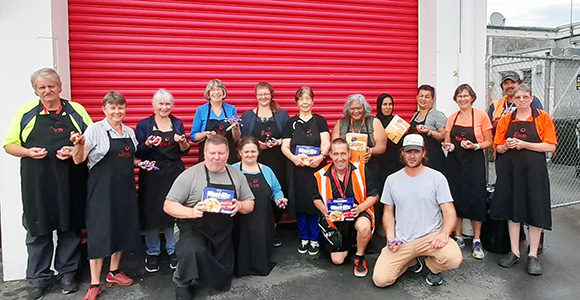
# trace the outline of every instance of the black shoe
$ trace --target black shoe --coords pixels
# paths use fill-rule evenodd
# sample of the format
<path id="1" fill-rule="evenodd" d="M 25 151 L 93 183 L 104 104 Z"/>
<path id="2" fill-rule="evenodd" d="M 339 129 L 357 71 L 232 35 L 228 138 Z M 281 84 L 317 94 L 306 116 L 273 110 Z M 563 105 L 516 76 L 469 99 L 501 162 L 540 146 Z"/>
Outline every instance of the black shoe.
<path id="1" fill-rule="evenodd" d="M 354 275 L 357 277 L 363 277 L 367 276 L 368 272 L 368 269 L 366 259 L 365 260 L 364 256 L 360 257 L 357 256 L 355 259 Z"/>
<path id="2" fill-rule="evenodd" d="M 273 242 L 273 246 L 276 247 L 280 247 L 282 244 L 281 240 L 276 236 L 275 235 Z"/>
<path id="3" fill-rule="evenodd" d="M 429 272 L 426 277 L 426 281 L 428 285 L 433 286 L 437 286 L 442 284 L 443 282 L 443 278 L 440 272 L 436 274 L 430 271 Z"/>
<path id="4" fill-rule="evenodd" d="M 46 287 L 42 287 L 36 286 L 37 287 L 32 287 L 30 291 L 28 292 L 27 299 L 30 300 L 39 300 L 44 298 L 45 290 L 46 292 Z"/>
<path id="5" fill-rule="evenodd" d="M 527 270 L 528 274 L 533 275 L 542 275 L 542 268 L 540 262 L 536 257 L 530 256 L 529 258 L 528 256 L 527 266 Z"/>
<path id="6" fill-rule="evenodd" d="M 189 286 L 177 286 L 175 291 L 176 299 L 177 300 L 192 300 L 194 299 L 194 295 L 193 292 Z"/>
<path id="7" fill-rule="evenodd" d="M 170 262 L 170 264 L 169 265 L 171 269 L 175 270 L 177 267 L 178 261 L 176 257 L 175 253 L 173 253 L 169 256 Z"/>
<path id="8" fill-rule="evenodd" d="M 512 266 L 517 263 L 520 259 L 520 258 L 516 256 L 513 252 L 510 251 L 510 252 L 500 259 L 498 263 L 501 266 L 505 268 L 508 268 Z"/>
<path id="9" fill-rule="evenodd" d="M 298 248 L 298 252 L 301 254 L 304 254 L 308 252 L 309 246 L 309 241 L 307 240 L 301 240 L 301 243 Z"/>
<path id="10" fill-rule="evenodd" d="M 76 292 L 78 289 L 78 284 L 76 281 L 72 280 L 71 281 L 63 282 L 61 285 L 61 292 L 64 294 L 70 294 Z"/>
<path id="11" fill-rule="evenodd" d="M 319 252 L 319 245 L 318 241 L 310 241 L 310 244 L 308 250 L 308 254 L 312 256 L 317 255 Z"/>
<path id="12" fill-rule="evenodd" d="M 145 260 L 145 267 L 146 271 L 151 273 L 159 271 L 159 257 L 154 255 L 148 255 L 147 253 Z"/>
<path id="13" fill-rule="evenodd" d="M 408 268 L 407 270 L 412 272 L 416 274 L 417 274 L 421 272 L 423 268 L 423 264 L 419 257 L 416 257 L 417 262 L 418 263 Z"/>

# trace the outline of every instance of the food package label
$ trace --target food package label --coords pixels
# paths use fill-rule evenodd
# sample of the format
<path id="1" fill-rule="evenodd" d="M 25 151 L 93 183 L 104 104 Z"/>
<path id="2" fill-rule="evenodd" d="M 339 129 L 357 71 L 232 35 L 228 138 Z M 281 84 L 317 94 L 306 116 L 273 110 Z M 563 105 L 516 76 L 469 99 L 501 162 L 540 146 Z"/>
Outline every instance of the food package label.
<path id="1" fill-rule="evenodd" d="M 368 135 L 359 133 L 347 133 L 345 138 L 348 144 L 350 150 L 351 158 L 351 162 L 364 162 L 364 156 L 366 152 L 367 148 Z"/>
<path id="2" fill-rule="evenodd" d="M 202 200 L 205 202 L 207 212 L 229 214 L 232 212 L 233 199 L 236 193 L 232 190 L 224 189 L 209 187 L 204 188 Z"/>
<path id="3" fill-rule="evenodd" d="M 385 129 L 388 138 L 396 144 L 398 144 L 398 143 L 402 137 L 408 130 L 410 126 L 411 125 L 399 116 L 395 115 L 391 121 L 387 126 Z"/>
<path id="4" fill-rule="evenodd" d="M 334 222 L 349 221 L 355 221 L 351 211 L 353 207 L 354 202 L 354 198 L 335 198 L 327 200 L 327 206 L 328 208 L 330 221 Z"/>

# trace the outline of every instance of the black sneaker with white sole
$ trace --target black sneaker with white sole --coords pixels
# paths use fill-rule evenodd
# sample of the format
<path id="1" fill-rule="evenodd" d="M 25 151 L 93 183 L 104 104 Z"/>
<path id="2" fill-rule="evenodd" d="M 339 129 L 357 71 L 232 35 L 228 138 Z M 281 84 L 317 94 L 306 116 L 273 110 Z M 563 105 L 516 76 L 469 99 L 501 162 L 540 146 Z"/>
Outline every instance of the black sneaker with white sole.
<path id="1" fill-rule="evenodd" d="M 433 286 L 437 286 L 442 284 L 443 282 L 443 278 L 440 272 L 436 274 L 430 271 L 429 272 L 426 277 L 426 281 L 428 285 Z"/>
<path id="2" fill-rule="evenodd" d="M 317 255 L 319 252 L 319 245 L 318 241 L 310 241 L 310 244 L 308 250 L 308 254 L 312 256 Z"/>
<path id="3" fill-rule="evenodd" d="M 419 257 L 416 257 L 417 264 L 414 265 L 408 268 L 407 270 L 412 272 L 416 274 L 420 273 L 423 269 L 423 264 Z"/>
<path id="4" fill-rule="evenodd" d="M 145 267 L 146 271 L 151 273 L 159 271 L 159 257 L 154 255 L 148 255 L 147 253 L 145 260 Z"/>
<path id="5" fill-rule="evenodd" d="M 309 241 L 307 240 L 301 240 L 301 243 L 298 248 L 298 252 L 301 254 L 304 254 L 308 252 L 309 246 Z"/>
<path id="6" fill-rule="evenodd" d="M 175 270 L 177 267 L 178 261 L 175 253 L 172 253 L 169 257 L 170 262 L 169 265 L 171 269 Z"/>

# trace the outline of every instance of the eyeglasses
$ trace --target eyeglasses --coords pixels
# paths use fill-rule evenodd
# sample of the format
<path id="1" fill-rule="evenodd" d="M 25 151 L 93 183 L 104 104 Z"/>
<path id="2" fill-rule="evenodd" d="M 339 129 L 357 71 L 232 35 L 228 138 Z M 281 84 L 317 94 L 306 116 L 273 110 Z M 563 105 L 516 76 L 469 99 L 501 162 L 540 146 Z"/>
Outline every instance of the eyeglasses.
<path id="1" fill-rule="evenodd" d="M 269 93 L 263 93 L 261 94 L 256 94 L 256 97 L 260 98 L 261 97 L 268 97 L 272 95 Z"/>

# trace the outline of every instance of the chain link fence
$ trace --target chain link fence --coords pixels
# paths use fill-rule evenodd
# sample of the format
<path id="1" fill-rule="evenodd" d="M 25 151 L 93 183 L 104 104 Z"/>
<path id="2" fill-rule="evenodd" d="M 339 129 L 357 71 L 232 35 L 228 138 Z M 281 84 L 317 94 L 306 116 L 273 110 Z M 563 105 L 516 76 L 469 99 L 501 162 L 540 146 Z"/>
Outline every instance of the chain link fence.
<path id="1" fill-rule="evenodd" d="M 522 81 L 530 86 L 534 95 L 539 99 L 545 109 L 554 120 L 559 143 L 556 152 L 547 155 L 548 168 L 550 183 L 552 207 L 580 203 L 580 58 L 541 57 L 537 56 L 494 55 L 489 57 L 487 62 L 488 98 L 489 103 L 504 96 L 501 86 L 501 77 L 504 72 L 511 71 L 518 72 Z M 496 177 L 493 156 L 490 150 L 488 157 L 488 183 L 495 183 Z"/>

